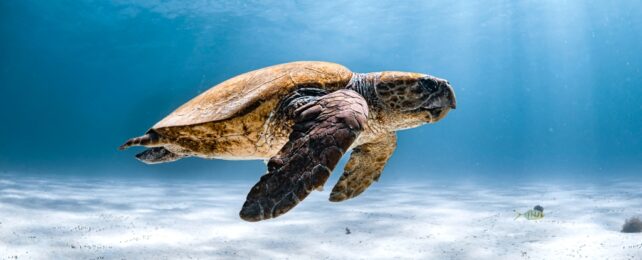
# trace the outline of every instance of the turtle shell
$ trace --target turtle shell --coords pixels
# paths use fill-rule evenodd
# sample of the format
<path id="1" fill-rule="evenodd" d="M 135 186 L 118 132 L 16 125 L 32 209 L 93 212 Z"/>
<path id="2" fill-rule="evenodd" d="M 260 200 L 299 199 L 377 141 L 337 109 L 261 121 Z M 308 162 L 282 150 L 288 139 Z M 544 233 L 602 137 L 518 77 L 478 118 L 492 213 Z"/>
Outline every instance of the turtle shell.
<path id="1" fill-rule="evenodd" d="M 271 66 L 242 74 L 227 80 L 215 86 L 184 104 L 153 126 L 152 129 L 179 126 L 184 126 L 224 120 L 248 113 L 266 100 L 280 99 L 296 89 L 306 87 L 313 87 L 333 91 L 344 88 L 351 79 L 352 72 L 342 65 L 326 62 L 302 61 Z"/>

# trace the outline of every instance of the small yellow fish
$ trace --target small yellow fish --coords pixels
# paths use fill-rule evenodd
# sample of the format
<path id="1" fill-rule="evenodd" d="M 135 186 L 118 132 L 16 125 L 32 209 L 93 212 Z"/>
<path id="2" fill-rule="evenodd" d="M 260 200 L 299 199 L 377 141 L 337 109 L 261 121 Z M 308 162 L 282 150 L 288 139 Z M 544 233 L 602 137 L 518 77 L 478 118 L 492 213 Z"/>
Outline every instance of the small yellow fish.
<path id="1" fill-rule="evenodd" d="M 524 213 L 520 213 L 516 211 L 515 211 L 517 214 L 515 218 L 515 220 L 521 216 L 522 216 L 528 220 L 538 220 L 544 218 L 544 214 L 543 210 L 545 210 L 540 206 L 538 205 Z"/>

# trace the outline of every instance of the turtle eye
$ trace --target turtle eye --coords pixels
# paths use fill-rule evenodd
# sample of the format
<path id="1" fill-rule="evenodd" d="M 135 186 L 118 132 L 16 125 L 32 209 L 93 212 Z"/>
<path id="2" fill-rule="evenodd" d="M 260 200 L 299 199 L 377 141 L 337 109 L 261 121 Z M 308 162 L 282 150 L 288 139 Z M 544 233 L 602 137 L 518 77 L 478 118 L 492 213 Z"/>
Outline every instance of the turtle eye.
<path id="1" fill-rule="evenodd" d="M 438 86 L 439 84 L 436 78 L 430 76 L 426 76 L 422 78 L 419 81 L 422 86 L 431 93 L 433 93 L 437 91 L 438 90 Z"/>

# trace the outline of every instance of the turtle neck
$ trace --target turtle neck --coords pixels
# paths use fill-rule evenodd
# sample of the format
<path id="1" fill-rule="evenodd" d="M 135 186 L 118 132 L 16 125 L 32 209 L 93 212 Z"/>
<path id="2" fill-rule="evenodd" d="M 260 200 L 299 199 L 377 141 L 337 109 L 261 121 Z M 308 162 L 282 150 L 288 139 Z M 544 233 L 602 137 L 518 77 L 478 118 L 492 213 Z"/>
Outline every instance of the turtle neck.
<path id="1" fill-rule="evenodd" d="M 379 79 L 381 73 L 353 73 L 352 77 L 346 88 L 355 91 L 364 97 L 364 98 L 370 106 L 379 105 L 380 101 L 375 92 L 375 86 Z"/>

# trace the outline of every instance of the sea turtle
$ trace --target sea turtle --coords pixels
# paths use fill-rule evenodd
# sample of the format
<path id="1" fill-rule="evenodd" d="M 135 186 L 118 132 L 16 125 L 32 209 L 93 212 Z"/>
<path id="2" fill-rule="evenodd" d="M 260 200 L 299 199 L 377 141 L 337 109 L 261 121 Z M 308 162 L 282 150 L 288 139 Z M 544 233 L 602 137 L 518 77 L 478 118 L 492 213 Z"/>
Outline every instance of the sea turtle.
<path id="1" fill-rule="evenodd" d="M 144 146 L 150 148 L 135 156 L 144 163 L 159 163 L 173 161 L 189 156 L 235 160 L 267 159 L 267 172 L 250 191 L 240 213 L 241 218 L 248 221 L 257 221 L 276 217 L 290 210 L 315 189 L 320 190 L 343 154 L 354 149 L 342 175 L 330 194 L 330 201 L 342 201 L 359 195 L 373 182 L 378 180 L 384 166 L 396 147 L 396 131 L 439 121 L 452 109 L 456 107 L 455 94 L 448 81 L 424 74 L 392 71 L 369 73 L 354 73 L 342 65 L 326 62 L 301 61 L 276 65 L 242 74 L 220 83 L 186 103 L 156 124 L 142 136 L 130 139 L 120 147 L 121 151 L 129 146 Z"/>

